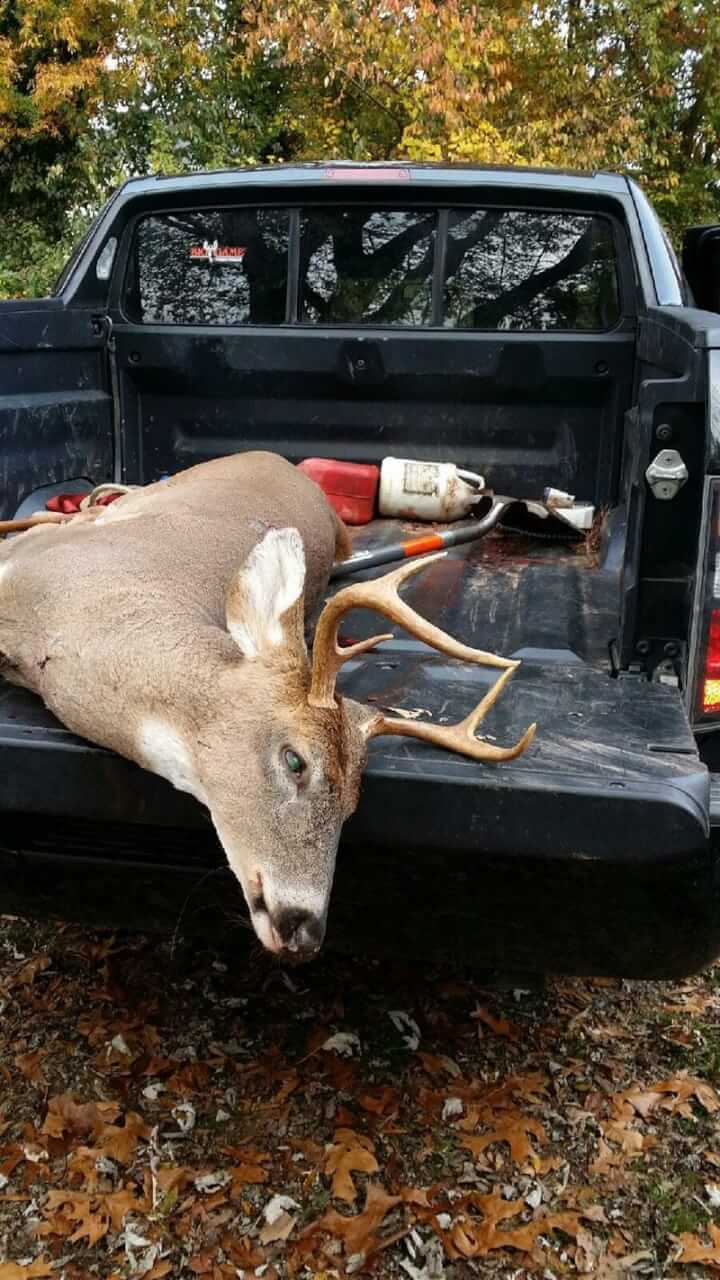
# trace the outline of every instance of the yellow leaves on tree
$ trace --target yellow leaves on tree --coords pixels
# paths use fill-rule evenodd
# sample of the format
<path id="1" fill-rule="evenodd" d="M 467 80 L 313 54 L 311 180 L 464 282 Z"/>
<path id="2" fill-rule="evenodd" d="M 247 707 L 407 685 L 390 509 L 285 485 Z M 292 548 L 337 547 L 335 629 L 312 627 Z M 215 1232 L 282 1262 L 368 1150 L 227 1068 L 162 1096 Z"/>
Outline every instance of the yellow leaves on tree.
<path id="1" fill-rule="evenodd" d="M 85 108 L 101 97 L 106 56 L 112 49 L 116 27 L 116 18 L 110 0 L 71 0 L 59 6 L 55 0 L 25 0 L 16 5 L 16 21 L 0 41 L 0 147 L 4 141 L 57 136 L 85 125 Z"/>
<path id="2" fill-rule="evenodd" d="M 357 1189 L 351 1175 L 355 1172 L 370 1174 L 380 1171 L 374 1152 L 374 1145 L 370 1139 L 349 1129 L 337 1129 L 334 1141 L 328 1152 L 325 1164 L 325 1172 L 332 1175 L 332 1193 L 334 1197 L 349 1203 L 354 1202 L 357 1196 Z"/>
<path id="3" fill-rule="evenodd" d="M 330 5 L 323 0 L 262 0 L 248 16 L 249 30 L 246 57 L 264 56 L 272 46 L 276 58 L 293 68 L 286 113 L 290 122 L 303 129 L 308 154 L 318 155 L 316 121 L 325 129 L 330 118 L 338 121 L 342 137 L 347 137 L 354 116 L 358 143 L 363 113 L 374 119 L 377 144 L 388 154 L 388 139 L 392 137 L 392 153 L 414 159 L 488 163 L 539 163 L 564 152 L 563 161 L 592 165 L 594 154 L 607 156 L 608 146 L 625 147 L 638 136 L 635 115 L 619 110 L 620 81 L 581 61 L 572 66 L 566 38 L 556 15 L 526 0 L 507 6 L 483 6 L 459 0 L 416 0 L 411 7 L 402 0 L 341 0 Z M 313 77 L 324 108 L 307 114 L 298 99 L 293 115 L 293 85 Z M 370 157 L 377 155 L 369 128 L 361 139 Z M 578 111 L 568 113 L 567 101 L 578 103 Z"/>

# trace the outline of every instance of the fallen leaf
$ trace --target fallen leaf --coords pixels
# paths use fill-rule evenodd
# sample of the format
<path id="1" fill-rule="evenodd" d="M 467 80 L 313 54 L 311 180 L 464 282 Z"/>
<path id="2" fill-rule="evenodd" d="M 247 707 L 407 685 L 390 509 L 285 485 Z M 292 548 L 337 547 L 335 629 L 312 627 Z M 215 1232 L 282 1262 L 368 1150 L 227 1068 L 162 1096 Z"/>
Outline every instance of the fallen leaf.
<path id="1" fill-rule="evenodd" d="M 122 1164 L 129 1164 L 134 1157 L 139 1139 L 148 1137 L 151 1131 L 138 1113 L 130 1112 L 126 1115 L 124 1126 L 107 1125 L 102 1129 L 97 1142 L 97 1152 Z"/>
<path id="2" fill-rule="evenodd" d="M 368 1174 L 379 1172 L 379 1166 L 374 1155 L 374 1146 L 371 1140 L 348 1129 L 338 1129 L 335 1134 L 335 1140 L 328 1153 L 325 1163 L 325 1174 L 332 1173 L 332 1195 L 350 1204 L 356 1200 L 357 1189 L 351 1176 L 353 1172 L 362 1172 Z"/>
<path id="3" fill-rule="evenodd" d="M 49 1101 L 47 1114 L 41 1130 L 44 1134 L 55 1137 L 60 1137 L 67 1133 L 74 1136 L 99 1135 L 108 1123 L 118 1118 L 122 1109 L 114 1102 L 92 1102 L 84 1104 L 78 1104 L 70 1093 L 52 1097 Z"/>
<path id="4" fill-rule="evenodd" d="M 14 1060 L 15 1065 L 24 1077 L 34 1083 L 44 1083 L 41 1068 L 42 1059 L 46 1056 L 48 1050 L 40 1049 L 33 1052 L 16 1056 Z"/>
<path id="5" fill-rule="evenodd" d="M 688 1076 L 686 1072 L 679 1072 L 675 1077 L 652 1085 L 652 1090 L 666 1096 L 660 1107 L 674 1114 L 679 1113 L 690 1119 L 692 1112 L 689 1103 L 692 1099 L 696 1100 L 706 1112 L 712 1114 L 720 1110 L 720 1101 L 716 1092 L 706 1081 Z"/>
<path id="6" fill-rule="evenodd" d="M 542 1143 L 547 1141 L 546 1133 L 541 1123 L 534 1118 L 518 1113 L 511 1113 L 507 1116 L 499 1119 L 491 1131 L 481 1135 L 462 1135 L 461 1144 L 469 1150 L 475 1158 L 492 1145 L 503 1142 L 508 1144 L 512 1158 L 517 1164 L 534 1163 L 538 1158 L 530 1140 L 530 1135 Z"/>
<path id="7" fill-rule="evenodd" d="M 237 1189 L 244 1186 L 265 1183 L 269 1177 L 268 1171 L 261 1165 L 255 1162 L 246 1162 L 228 1169 L 233 1185 L 233 1195 Z"/>
<path id="8" fill-rule="evenodd" d="M 682 1233 L 676 1238 L 681 1247 L 681 1252 L 676 1261 L 682 1264 L 700 1263 L 707 1264 L 720 1264 L 720 1227 L 710 1224 L 708 1228 L 712 1243 L 708 1245 L 697 1236 L 690 1233 Z"/>
<path id="9" fill-rule="evenodd" d="M 366 1257 L 377 1248 L 380 1242 L 377 1237 L 377 1230 L 389 1211 L 401 1202 L 401 1197 L 388 1195 L 378 1183 L 370 1183 L 367 1188 L 364 1208 L 361 1213 L 348 1217 L 341 1214 L 336 1209 L 328 1209 L 316 1222 L 309 1225 L 301 1234 L 305 1237 L 322 1232 L 326 1232 L 343 1241 L 346 1256 L 361 1255 Z"/>
<path id="10" fill-rule="evenodd" d="M 0 1280 L 32 1280 L 36 1277 L 50 1277 L 53 1273 L 52 1265 L 41 1258 L 27 1265 L 10 1262 L 0 1263 Z"/>
<path id="11" fill-rule="evenodd" d="M 450 1241 L 456 1252 L 455 1256 L 473 1258 L 482 1257 L 493 1251 L 508 1248 L 529 1252 L 535 1245 L 539 1237 L 558 1230 L 575 1239 L 582 1228 L 580 1215 L 572 1213 L 549 1213 L 536 1217 L 530 1222 L 510 1230 L 498 1228 L 498 1224 L 519 1214 L 524 1206 L 523 1201 L 506 1201 L 496 1193 L 487 1196 L 477 1197 L 473 1202 L 483 1209 L 484 1216 L 482 1222 L 464 1216 L 455 1224 L 450 1235 Z"/>
<path id="12" fill-rule="evenodd" d="M 50 957 L 44 953 L 40 953 L 23 964 L 14 976 L 12 985 L 31 985 L 39 974 L 45 971 L 51 965 Z"/>
<path id="13" fill-rule="evenodd" d="M 337 1032 L 326 1040 L 321 1046 L 322 1051 L 333 1052 L 345 1057 L 350 1057 L 360 1053 L 361 1047 L 360 1040 L 357 1034 L 349 1032 Z"/>
<path id="14" fill-rule="evenodd" d="M 159 1261 L 143 1276 L 143 1280 L 160 1280 L 171 1273 L 174 1269 L 173 1264 L 167 1261 Z"/>
<path id="15" fill-rule="evenodd" d="M 453 1059 L 445 1055 L 435 1055 L 421 1051 L 417 1053 L 427 1071 L 430 1075 L 447 1073 L 454 1077 L 458 1077 L 462 1075 L 461 1069 Z"/>
<path id="16" fill-rule="evenodd" d="M 506 1019 L 496 1018 L 485 1008 L 477 1006 L 471 1015 L 472 1018 L 484 1024 L 497 1035 L 506 1038 L 517 1041 L 520 1037 L 520 1028 Z"/>
<path id="17" fill-rule="evenodd" d="M 363 1110 L 376 1115 L 386 1115 L 397 1110 L 399 1099 L 397 1090 L 389 1086 L 383 1086 L 373 1092 L 362 1094 L 358 1099 L 358 1103 Z"/>
<path id="18" fill-rule="evenodd" d="M 267 1223 L 261 1230 L 258 1237 L 260 1244 L 266 1245 L 288 1239 L 296 1224 L 297 1219 L 283 1211 L 276 1219 Z"/>
<path id="19" fill-rule="evenodd" d="M 68 1236 L 71 1243 L 87 1238 L 88 1245 L 93 1245 L 105 1236 L 111 1228 L 117 1232 L 121 1229 L 125 1216 L 132 1211 L 139 1211 L 149 1207 L 128 1188 L 119 1191 L 103 1194 L 58 1190 L 49 1191 L 44 1209 L 47 1221 L 38 1228 L 39 1235 L 57 1234 Z"/>
<path id="20" fill-rule="evenodd" d="M 388 1016 L 399 1033 L 407 1049 L 413 1052 L 418 1050 L 421 1039 L 420 1029 L 416 1021 L 406 1012 L 402 1010 L 387 1011 Z"/>

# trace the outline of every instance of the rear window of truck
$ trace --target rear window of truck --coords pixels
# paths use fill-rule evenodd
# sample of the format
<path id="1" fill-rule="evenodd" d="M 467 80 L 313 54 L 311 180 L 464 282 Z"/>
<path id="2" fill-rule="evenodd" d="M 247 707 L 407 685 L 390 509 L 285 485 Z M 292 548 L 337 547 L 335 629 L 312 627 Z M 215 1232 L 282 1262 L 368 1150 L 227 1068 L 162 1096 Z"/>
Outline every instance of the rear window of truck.
<path id="1" fill-rule="evenodd" d="M 272 325 L 284 322 L 286 315 L 287 273 L 290 215 L 288 210 L 241 208 L 191 211 L 144 217 L 137 226 L 125 298 L 126 311 L 132 318 L 145 323 L 181 325 Z"/>
<path id="2" fill-rule="evenodd" d="M 416 209 L 323 206 L 292 211 L 274 208 L 209 209 L 147 216 L 136 227 L 125 291 L 125 313 L 143 323 L 183 325 L 265 325 L 436 327 L 477 330 L 602 331 L 615 327 L 621 314 L 615 237 L 611 220 L 599 214 L 495 208 Z"/>

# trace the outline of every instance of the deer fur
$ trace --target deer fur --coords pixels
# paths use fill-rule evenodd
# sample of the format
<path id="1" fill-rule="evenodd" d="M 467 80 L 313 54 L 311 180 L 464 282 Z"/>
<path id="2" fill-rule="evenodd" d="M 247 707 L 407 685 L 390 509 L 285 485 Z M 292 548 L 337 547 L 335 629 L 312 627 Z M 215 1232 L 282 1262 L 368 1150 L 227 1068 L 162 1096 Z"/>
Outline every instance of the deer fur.
<path id="1" fill-rule="evenodd" d="M 230 865 L 242 886 L 256 933 L 268 950 L 297 958 L 311 957 L 322 943 L 341 827 L 357 805 L 368 737 L 377 732 L 421 734 L 420 728 L 384 718 L 375 710 L 334 695 L 335 672 L 344 657 L 336 638 L 336 617 L 366 590 L 376 606 L 454 656 L 505 668 L 498 691 L 518 664 L 465 647 L 418 617 L 398 599 L 394 583 L 415 570 L 407 567 L 379 581 L 346 589 L 315 656 L 315 698 L 304 632 L 324 595 L 333 561 L 349 554 L 349 536 L 317 485 L 284 459 L 269 453 L 250 452 L 198 465 L 167 480 L 128 493 L 107 507 L 92 508 L 65 524 L 43 524 L 0 543 L 0 675 L 35 692 L 70 730 L 151 770 L 207 806 Z M 459 728 L 422 725 L 422 736 L 479 758 L 505 759 L 525 749 L 533 730 L 514 748 L 498 748 L 473 737 L 478 717 Z M 290 769 L 295 757 L 303 764 L 299 774 Z M 491 689 L 480 710 L 497 696 Z M 375 640 L 354 647 L 364 652 Z"/>
<path id="2" fill-rule="evenodd" d="M 120 498 L 110 506 L 62 525 L 44 525 L 0 543 L 0 672 L 8 680 L 36 692 L 67 728 L 152 770 L 206 804 L 253 914 L 311 909 L 324 921 L 341 821 L 355 808 L 364 752 L 360 739 L 351 750 L 344 742 L 346 715 L 303 711 L 302 726 L 294 724 L 310 677 L 302 626 L 321 601 L 333 561 L 349 553 L 348 534 L 316 484 L 281 457 L 255 451 L 209 462 Z M 300 786 L 282 772 L 273 756 L 287 745 L 308 761 L 309 773 Z M 266 919 L 259 920 L 262 940 L 276 951 L 283 948 Z M 304 803 L 309 789 L 318 795 L 316 805 Z"/>

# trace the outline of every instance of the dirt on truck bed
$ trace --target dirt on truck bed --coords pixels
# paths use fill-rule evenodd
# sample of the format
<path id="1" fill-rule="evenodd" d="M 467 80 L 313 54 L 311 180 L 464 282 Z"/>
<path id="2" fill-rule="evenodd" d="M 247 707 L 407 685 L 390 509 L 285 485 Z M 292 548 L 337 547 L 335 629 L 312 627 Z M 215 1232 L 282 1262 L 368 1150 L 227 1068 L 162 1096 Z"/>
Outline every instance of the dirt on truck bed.
<path id="1" fill-rule="evenodd" d="M 417 959 L 390 965 L 326 956 L 310 967 L 286 973 L 260 954 L 236 947 L 213 953 L 185 944 L 5 919 L 1 925 L 0 1280 L 47 1276 L 112 1280 L 134 1277 L 329 1277 L 359 1274 L 429 1280 L 497 1277 L 698 1277 L 718 1274 L 720 1252 L 720 969 L 674 985 L 572 980 L 505 988 L 463 971 L 425 969 Z"/>

